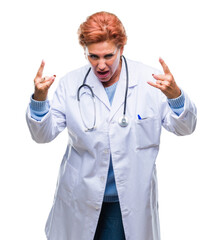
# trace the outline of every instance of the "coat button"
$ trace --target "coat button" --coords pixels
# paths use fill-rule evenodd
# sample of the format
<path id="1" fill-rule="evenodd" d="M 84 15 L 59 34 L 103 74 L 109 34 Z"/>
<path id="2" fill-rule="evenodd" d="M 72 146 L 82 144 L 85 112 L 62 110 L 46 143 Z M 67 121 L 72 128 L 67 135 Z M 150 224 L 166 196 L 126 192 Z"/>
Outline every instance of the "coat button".
<path id="1" fill-rule="evenodd" d="M 96 204 L 95 208 L 97 211 L 101 208 L 97 205 Z"/>
<path id="2" fill-rule="evenodd" d="M 103 152 L 106 154 L 110 153 L 109 152 L 109 149 L 107 148 L 106 150 L 105 148 Z"/>
<path id="3" fill-rule="evenodd" d="M 123 213 L 125 214 L 123 215 L 128 215 L 129 214 L 129 210 L 128 209 L 124 209 Z"/>
<path id="4" fill-rule="evenodd" d="M 105 177 L 103 176 L 100 177 L 101 182 L 104 182 L 105 181 Z"/>

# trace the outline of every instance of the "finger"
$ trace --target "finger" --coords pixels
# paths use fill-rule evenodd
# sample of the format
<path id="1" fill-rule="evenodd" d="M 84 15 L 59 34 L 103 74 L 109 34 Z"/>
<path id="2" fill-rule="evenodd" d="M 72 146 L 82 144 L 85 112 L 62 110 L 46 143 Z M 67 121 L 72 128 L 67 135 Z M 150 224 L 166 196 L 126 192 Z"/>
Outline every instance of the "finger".
<path id="1" fill-rule="evenodd" d="M 166 91 L 171 89 L 171 86 L 169 82 L 167 81 L 163 81 L 157 80 L 156 83 L 158 87 L 159 85 L 159 89 L 163 91 Z"/>
<path id="2" fill-rule="evenodd" d="M 47 80 L 46 80 L 45 84 L 48 89 L 51 85 L 52 85 L 54 81 L 56 76 L 55 75 L 51 77 Z"/>
<path id="3" fill-rule="evenodd" d="M 162 86 L 164 82 L 159 80 L 158 81 L 157 79 L 156 84 L 161 86 L 161 84 Z"/>
<path id="4" fill-rule="evenodd" d="M 41 64 L 37 73 L 36 77 L 42 78 L 43 70 L 45 65 L 45 61 L 43 59 L 41 63 Z"/>
<path id="5" fill-rule="evenodd" d="M 43 82 L 49 82 L 56 78 L 56 75 L 54 75 L 50 77 L 45 77 L 45 81 Z"/>
<path id="6" fill-rule="evenodd" d="M 157 88 L 161 90 L 163 89 L 163 85 L 162 84 L 154 83 L 150 81 L 146 82 L 153 87 Z"/>
<path id="7" fill-rule="evenodd" d="M 164 81 L 166 78 L 166 76 L 162 74 L 157 75 L 153 74 L 152 75 L 154 79 Z"/>
<path id="8" fill-rule="evenodd" d="M 46 76 L 45 77 L 41 78 L 43 77 L 39 78 L 41 77 L 36 77 L 34 81 L 36 85 L 37 84 L 44 83 L 44 82 L 50 78 L 51 77 Z"/>
<path id="9" fill-rule="evenodd" d="M 44 89 L 49 88 L 55 79 L 56 77 L 56 75 L 52 75 L 54 76 L 48 77 L 47 76 L 40 79 L 39 78 L 35 80 L 35 87 L 38 89 Z"/>
<path id="10" fill-rule="evenodd" d="M 47 77 L 44 77 L 40 79 L 39 82 L 40 83 L 45 82 L 47 79 Z"/>
<path id="11" fill-rule="evenodd" d="M 170 71 L 168 67 L 162 58 L 160 56 L 159 61 L 162 66 L 164 73 L 166 74 L 170 73 Z"/>

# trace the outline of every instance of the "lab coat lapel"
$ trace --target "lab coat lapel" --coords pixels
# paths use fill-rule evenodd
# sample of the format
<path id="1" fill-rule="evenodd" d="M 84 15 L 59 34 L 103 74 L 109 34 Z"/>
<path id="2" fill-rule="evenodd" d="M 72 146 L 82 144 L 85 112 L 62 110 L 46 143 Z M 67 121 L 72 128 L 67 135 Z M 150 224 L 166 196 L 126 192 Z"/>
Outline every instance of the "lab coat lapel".
<path id="1" fill-rule="evenodd" d="M 121 106 L 122 108 L 119 110 L 122 111 L 122 116 L 123 114 L 124 106 L 122 106 L 124 104 L 126 88 L 126 71 L 124 59 L 123 58 L 123 62 L 120 77 L 117 86 L 115 94 L 113 99 L 109 121 L 111 121 L 111 120 Z M 137 83 L 136 79 L 133 78 L 132 80 L 131 75 L 132 70 L 130 66 L 129 67 L 129 62 L 127 59 L 128 69 L 129 78 L 128 89 L 127 97 L 128 99 L 131 94 L 133 89 L 137 84 Z"/>
<path id="2" fill-rule="evenodd" d="M 87 83 L 92 89 L 96 97 L 110 110 L 111 107 L 110 104 L 108 97 L 102 84 L 97 78 L 93 72 L 92 68 L 86 81 L 86 85 Z"/>

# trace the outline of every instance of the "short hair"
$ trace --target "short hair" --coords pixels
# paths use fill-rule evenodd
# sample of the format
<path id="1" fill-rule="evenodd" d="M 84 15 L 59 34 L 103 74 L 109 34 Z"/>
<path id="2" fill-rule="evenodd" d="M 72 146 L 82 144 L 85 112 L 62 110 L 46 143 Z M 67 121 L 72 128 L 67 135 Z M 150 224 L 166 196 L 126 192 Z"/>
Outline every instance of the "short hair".
<path id="1" fill-rule="evenodd" d="M 80 26 L 78 30 L 78 34 L 79 40 L 80 45 L 84 47 L 89 45 L 89 44 L 102 42 L 105 41 L 113 41 L 118 48 L 122 47 L 126 44 L 127 40 L 126 32 L 123 25 L 117 16 L 111 13 L 102 11 L 103 12 L 98 12 L 88 17 L 85 22 L 83 22 Z"/>

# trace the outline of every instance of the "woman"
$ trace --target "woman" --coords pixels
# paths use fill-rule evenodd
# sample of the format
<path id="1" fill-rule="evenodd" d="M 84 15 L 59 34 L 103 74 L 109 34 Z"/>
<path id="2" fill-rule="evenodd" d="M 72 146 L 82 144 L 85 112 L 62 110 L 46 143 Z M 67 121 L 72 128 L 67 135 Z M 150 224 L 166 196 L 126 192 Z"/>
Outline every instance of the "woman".
<path id="1" fill-rule="evenodd" d="M 156 171 L 155 162 L 159 149 L 161 126 L 177 135 L 183 135 L 190 134 L 194 131 L 196 123 L 196 110 L 195 106 L 188 97 L 177 85 L 172 74 L 163 60 L 159 60 L 164 70 L 164 74 L 140 63 L 125 59 L 122 55 L 127 39 L 123 25 L 115 15 L 105 12 L 100 12 L 88 17 L 78 30 L 80 44 L 83 46 L 86 58 L 90 61 L 88 65 L 69 73 L 61 79 L 51 105 L 47 99 L 48 90 L 55 79 L 54 75 L 50 77 L 42 77 L 45 62 L 43 60 L 35 79 L 35 91 L 32 97 L 27 113 L 27 121 L 32 137 L 36 142 L 43 143 L 52 141 L 64 128 L 68 128 L 69 142 L 60 169 L 59 177 L 54 202 L 46 226 L 47 240 L 121 240 L 125 239 L 140 240 L 160 240 Z"/>

